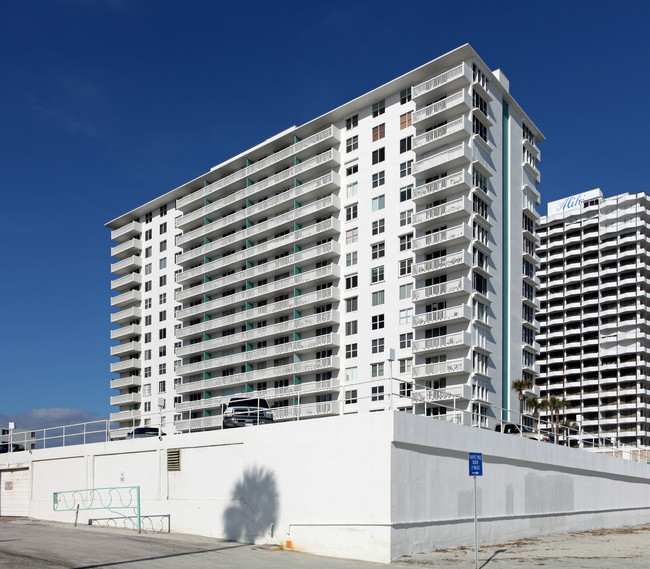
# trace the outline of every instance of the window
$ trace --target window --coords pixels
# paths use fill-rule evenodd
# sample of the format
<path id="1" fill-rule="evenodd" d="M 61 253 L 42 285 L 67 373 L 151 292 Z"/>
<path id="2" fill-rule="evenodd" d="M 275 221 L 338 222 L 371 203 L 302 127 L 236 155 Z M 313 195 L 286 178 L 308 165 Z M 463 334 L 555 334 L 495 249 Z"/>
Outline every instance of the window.
<path id="1" fill-rule="evenodd" d="M 385 100 L 381 100 L 376 103 L 374 103 L 372 108 L 373 118 L 375 118 L 382 114 L 384 114 L 385 110 Z"/>
<path id="2" fill-rule="evenodd" d="M 473 246 L 473 264 L 478 267 L 486 271 L 488 270 L 489 259 L 489 255 L 485 253 L 479 249 Z"/>
<path id="3" fill-rule="evenodd" d="M 372 140 L 373 142 L 381 139 L 385 137 L 385 123 L 380 124 L 380 125 L 373 127 L 372 132 Z"/>
<path id="4" fill-rule="evenodd" d="M 408 161 L 400 164 L 400 177 L 404 177 L 411 174 L 413 161 L 411 160 Z"/>
<path id="5" fill-rule="evenodd" d="M 159 339 L 165 339 L 166 337 L 166 329 L 164 328 L 159 330 Z"/>
<path id="6" fill-rule="evenodd" d="M 404 235 L 399 236 L 400 250 L 401 251 L 411 250 L 412 245 L 413 233 L 409 233 Z"/>
<path id="7" fill-rule="evenodd" d="M 484 219 L 488 219 L 488 207 L 487 203 L 478 196 L 473 194 L 473 212 L 477 214 L 482 216 Z"/>
<path id="8" fill-rule="evenodd" d="M 358 126 L 358 115 L 354 115 L 346 119 L 346 129 L 349 130 Z"/>
<path id="9" fill-rule="evenodd" d="M 534 331 L 526 327 L 522 326 L 522 342 L 532 345 L 534 341 Z"/>
<path id="10" fill-rule="evenodd" d="M 358 228 L 353 228 L 346 231 L 346 244 L 350 244 L 354 243 L 358 241 Z"/>
<path id="11" fill-rule="evenodd" d="M 399 373 L 406 374 L 407 374 L 411 373 L 412 369 L 412 363 L 413 359 L 411 358 L 405 358 L 399 360 Z"/>
<path id="12" fill-rule="evenodd" d="M 346 312 L 353 312 L 358 310 L 358 297 L 352 297 L 345 300 L 346 306 Z"/>
<path id="13" fill-rule="evenodd" d="M 166 374 L 166 364 L 164 363 L 160 364 L 159 365 L 159 375 L 163 375 Z"/>
<path id="14" fill-rule="evenodd" d="M 473 186 L 477 187 L 487 194 L 488 192 L 488 184 L 487 179 L 481 172 L 474 168 L 472 172 L 473 178 Z"/>
<path id="15" fill-rule="evenodd" d="M 355 251 L 346 254 L 346 265 L 347 267 L 352 266 L 357 264 L 358 260 L 358 253 L 359 252 Z"/>
<path id="16" fill-rule="evenodd" d="M 168 241 L 164 240 L 160 242 L 159 247 L 159 251 L 162 252 L 166 251 L 167 247 L 167 242 Z"/>
<path id="17" fill-rule="evenodd" d="M 380 220 L 373 221 L 372 224 L 372 235 L 376 235 L 384 232 L 385 228 L 385 226 L 384 219 L 378 219 Z"/>
<path id="18" fill-rule="evenodd" d="M 372 211 L 378 211 L 384 208 L 385 206 L 385 197 L 386 196 L 383 195 L 372 198 Z"/>
<path id="19" fill-rule="evenodd" d="M 144 403 L 144 412 L 150 412 L 151 410 L 151 403 L 152 402 L 148 401 Z"/>
<path id="20" fill-rule="evenodd" d="M 144 384 L 143 387 L 143 396 L 148 397 L 146 396 L 151 396 L 151 384 Z"/>
<path id="21" fill-rule="evenodd" d="M 400 285 L 399 290 L 399 296 L 400 300 L 410 300 L 412 295 L 413 285 L 413 283 L 406 283 L 408 284 Z"/>
<path id="22" fill-rule="evenodd" d="M 161 287 L 166 285 L 167 279 L 166 275 L 164 275 L 159 277 L 159 286 L 161 286 Z"/>
<path id="23" fill-rule="evenodd" d="M 164 269 L 167 267 L 167 263 L 166 258 L 161 258 L 159 261 L 159 269 Z"/>
<path id="24" fill-rule="evenodd" d="M 412 320 L 413 312 L 413 308 L 406 308 L 408 309 L 403 309 L 399 311 L 399 324 L 401 325 L 406 324 L 410 324 Z"/>
<path id="25" fill-rule="evenodd" d="M 160 217 L 162 217 L 166 215 L 167 211 L 167 205 L 164 205 L 160 207 L 159 212 Z"/>
<path id="26" fill-rule="evenodd" d="M 373 284 L 384 281 L 384 266 L 378 266 L 380 267 L 375 267 L 371 269 L 371 284 Z"/>
<path id="27" fill-rule="evenodd" d="M 412 344 L 413 337 L 413 333 L 409 331 L 409 333 L 400 334 L 399 338 L 400 340 L 400 349 L 410 348 Z"/>
<path id="28" fill-rule="evenodd" d="M 159 393 L 165 393 L 166 391 L 166 381 L 159 381 L 158 390 Z"/>
<path id="29" fill-rule="evenodd" d="M 374 354 L 379 353 L 383 353 L 384 351 L 384 338 L 378 338 L 376 339 L 372 339 L 371 342 L 371 352 Z"/>
<path id="30" fill-rule="evenodd" d="M 352 343 L 354 344 L 350 344 L 346 345 L 345 351 L 346 355 L 346 358 L 356 358 L 358 354 L 358 347 L 357 343 Z"/>
<path id="31" fill-rule="evenodd" d="M 405 259 L 400 261 L 399 262 L 399 276 L 405 276 L 411 274 L 412 272 L 413 259 Z"/>
<path id="32" fill-rule="evenodd" d="M 346 368 L 345 373 L 345 378 L 346 382 L 355 381 L 357 380 L 357 367 L 349 367 L 351 368 Z"/>
<path id="33" fill-rule="evenodd" d="M 486 126 L 480 121 L 476 115 L 473 115 L 473 134 L 477 135 L 486 142 L 488 141 L 488 130 Z"/>
<path id="34" fill-rule="evenodd" d="M 487 376 L 489 363 L 488 361 L 490 357 L 475 350 L 473 352 L 473 371 L 480 373 Z"/>
<path id="35" fill-rule="evenodd" d="M 401 212 L 400 213 L 400 226 L 404 226 L 409 225 L 412 223 L 412 218 L 413 210 L 411 209 Z"/>
<path id="36" fill-rule="evenodd" d="M 372 187 L 375 188 L 380 186 L 384 184 L 385 182 L 385 171 L 382 171 L 372 174 Z"/>
<path id="37" fill-rule="evenodd" d="M 354 274 L 356 275 L 350 275 L 345 278 L 345 288 L 348 289 L 356 288 L 358 285 L 358 275 Z"/>
<path id="38" fill-rule="evenodd" d="M 346 322 L 345 327 L 345 335 L 354 335 L 358 333 L 358 321 L 354 321 Z"/>
<path id="39" fill-rule="evenodd" d="M 354 164 L 352 165 L 347 167 L 346 170 L 346 175 L 352 175 L 358 172 L 358 164 Z"/>
<path id="40" fill-rule="evenodd" d="M 159 314 L 159 321 L 161 322 L 166 320 L 166 311 L 160 311 Z"/>
<path id="41" fill-rule="evenodd" d="M 400 382 L 399 387 L 399 395 L 402 397 L 411 397 L 412 393 L 412 384 L 408 382 Z"/>
<path id="42" fill-rule="evenodd" d="M 371 401 L 380 401 L 384 400 L 384 386 L 373 386 L 371 389 Z"/>
<path id="43" fill-rule="evenodd" d="M 356 219 L 358 216 L 358 204 L 353 204 L 349 206 L 348 205 L 345 209 L 346 215 L 346 221 L 350 221 Z"/>
<path id="44" fill-rule="evenodd" d="M 159 357 L 165 357 L 166 355 L 166 346 L 160 346 L 159 349 Z"/>
<path id="45" fill-rule="evenodd" d="M 486 305 L 478 300 L 473 300 L 473 317 L 476 319 L 487 323 L 488 319 L 488 310 Z"/>
<path id="46" fill-rule="evenodd" d="M 410 185 L 400 189 L 400 202 L 403 202 L 412 199 L 412 185 Z"/>
<path id="47" fill-rule="evenodd" d="M 371 302 L 372 306 L 374 306 L 383 305 L 385 301 L 385 292 L 386 291 L 382 290 L 380 291 L 376 291 L 372 293 L 371 298 Z"/>
<path id="48" fill-rule="evenodd" d="M 534 286 L 530 284 L 525 282 L 522 285 L 522 293 L 523 297 L 529 300 L 533 301 L 535 297 L 535 291 Z"/>
<path id="49" fill-rule="evenodd" d="M 486 278 L 476 272 L 473 272 L 473 286 L 474 290 L 482 294 L 486 295 L 488 291 L 488 282 Z"/>
<path id="50" fill-rule="evenodd" d="M 483 72 L 478 68 L 476 64 L 473 64 L 473 81 L 479 83 L 487 92 L 487 87 L 488 83 L 487 78 Z"/>
<path id="51" fill-rule="evenodd" d="M 151 367 L 145 367 L 144 370 L 144 377 L 146 378 L 151 377 Z"/>
<path id="52" fill-rule="evenodd" d="M 372 163 L 373 165 L 381 162 L 385 160 L 385 148 L 383 147 L 372 152 Z"/>
<path id="53" fill-rule="evenodd" d="M 355 182 L 347 185 L 346 190 L 346 194 L 347 198 L 355 198 L 358 194 L 358 184 L 359 183 Z"/>
<path id="54" fill-rule="evenodd" d="M 145 292 L 148 292 L 152 290 L 152 283 L 151 281 L 147 281 L 143 284 L 145 284 Z"/>
<path id="55" fill-rule="evenodd" d="M 527 305 L 523 305 L 522 308 L 522 319 L 527 322 L 532 323 L 533 323 L 534 319 L 534 309 L 531 307 Z"/>
<path id="56" fill-rule="evenodd" d="M 473 238 L 476 239 L 485 245 L 488 245 L 489 237 L 489 231 L 477 222 L 473 222 Z"/>
<path id="57" fill-rule="evenodd" d="M 411 101 L 411 87 L 409 87 L 400 91 L 400 104 L 404 104 L 410 101 Z"/>
<path id="58" fill-rule="evenodd" d="M 412 111 L 407 112 L 407 113 L 400 115 L 400 129 L 404 129 L 412 125 Z"/>
<path id="59" fill-rule="evenodd" d="M 522 353 L 522 364 L 526 367 L 534 367 L 535 361 L 535 355 L 527 350 L 523 350 Z"/>
<path id="60" fill-rule="evenodd" d="M 145 258 L 147 258 L 151 257 L 152 253 L 152 247 L 147 247 L 145 250 Z"/>
<path id="61" fill-rule="evenodd" d="M 383 241 L 378 243 L 371 245 L 371 258 L 373 259 L 377 259 L 385 256 L 385 244 Z"/>
<path id="62" fill-rule="evenodd" d="M 487 117 L 488 115 L 488 109 L 487 102 L 480 96 L 476 90 L 473 90 L 473 107 L 478 109 L 481 112 Z"/>
<path id="63" fill-rule="evenodd" d="M 535 268 L 533 264 L 526 260 L 523 260 L 523 267 L 522 267 L 524 275 L 531 278 L 534 278 L 535 274 Z"/>
<path id="64" fill-rule="evenodd" d="M 161 235 L 167 232 L 167 222 L 160 224 L 159 228 L 159 232 Z"/>
<path id="65" fill-rule="evenodd" d="M 346 390 L 345 393 L 345 404 L 356 404 L 358 400 L 357 399 L 358 395 L 357 394 L 357 390 L 355 389 L 353 390 Z"/>
<path id="66" fill-rule="evenodd" d="M 149 229 L 145 231 L 145 241 L 147 240 L 151 240 L 152 238 L 152 231 L 153 230 Z"/>
<path id="67" fill-rule="evenodd" d="M 144 353 L 144 360 L 150 360 L 152 355 L 151 350 L 145 350 Z"/>
<path id="68" fill-rule="evenodd" d="M 163 293 L 159 295 L 159 304 L 161 304 L 161 305 L 166 303 L 166 293 Z"/>
<path id="69" fill-rule="evenodd" d="M 400 140 L 400 153 L 403 153 L 411 150 L 412 148 L 412 136 L 410 136 Z"/>
<path id="70" fill-rule="evenodd" d="M 152 265 L 153 264 L 149 263 L 145 265 L 144 270 L 144 274 L 147 275 L 151 274 L 152 272 Z"/>
<path id="71" fill-rule="evenodd" d="M 149 223 L 151 222 L 153 217 L 153 213 L 151 212 L 147 212 L 145 215 L 145 223 Z"/>
<path id="72" fill-rule="evenodd" d="M 383 329 L 385 324 L 384 314 L 379 314 L 371 317 L 371 328 L 374 330 L 379 329 Z"/>
<path id="73" fill-rule="evenodd" d="M 146 332 L 144 336 L 144 342 L 146 343 L 150 343 L 151 341 L 151 334 L 150 332 Z"/>
<path id="74" fill-rule="evenodd" d="M 346 152 L 350 152 L 358 149 L 358 136 L 354 136 L 346 140 Z"/>
<path id="75" fill-rule="evenodd" d="M 371 376 L 372 378 L 383 377 L 384 375 L 384 364 L 382 361 L 381 363 L 377 363 L 371 364 Z"/>

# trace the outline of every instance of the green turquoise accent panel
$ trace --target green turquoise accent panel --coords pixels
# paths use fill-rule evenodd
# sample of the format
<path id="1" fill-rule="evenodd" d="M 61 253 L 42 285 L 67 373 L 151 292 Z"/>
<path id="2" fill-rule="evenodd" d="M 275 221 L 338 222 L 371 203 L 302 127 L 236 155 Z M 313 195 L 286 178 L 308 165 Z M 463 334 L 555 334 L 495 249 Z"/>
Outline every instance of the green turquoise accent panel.
<path id="1" fill-rule="evenodd" d="M 301 272 L 301 271 L 300 267 L 296 266 L 294 266 L 294 275 L 300 274 Z"/>
<path id="2" fill-rule="evenodd" d="M 294 309 L 294 319 L 297 319 L 301 317 L 301 312 L 297 310 Z"/>
<path id="3" fill-rule="evenodd" d="M 209 372 L 204 372 L 204 380 L 209 379 L 211 379 L 211 373 Z"/>
<path id="4" fill-rule="evenodd" d="M 294 288 L 294 297 L 297 297 L 301 295 L 301 293 L 300 289 L 296 288 Z"/>
<path id="5" fill-rule="evenodd" d="M 294 363 L 297 363 L 302 361 L 301 356 L 300 354 L 296 353 L 293 354 Z"/>
<path id="6" fill-rule="evenodd" d="M 298 201 L 294 201 L 294 209 L 297 209 L 301 207 L 301 205 Z"/>
<path id="7" fill-rule="evenodd" d="M 510 364 L 508 350 L 510 342 L 509 319 L 510 284 L 509 273 L 509 262 L 510 244 L 509 240 L 510 228 L 509 210 L 510 200 L 509 169 L 509 107 L 507 102 L 503 101 L 502 107 L 503 111 L 502 116 L 502 206 L 503 228 L 502 232 L 503 250 L 502 277 L 503 289 L 502 324 L 502 420 L 508 420 L 508 398 L 510 390 L 508 369 Z"/>
<path id="8" fill-rule="evenodd" d="M 246 310 L 250 310 L 253 309 L 253 304 L 251 302 L 247 301 L 246 304 Z"/>
<path id="9" fill-rule="evenodd" d="M 250 248 L 254 246 L 252 242 L 248 240 L 246 240 L 246 248 Z"/>
<path id="10" fill-rule="evenodd" d="M 297 244 L 294 244 L 294 253 L 300 252 L 301 251 L 301 247 Z"/>
<path id="11" fill-rule="evenodd" d="M 203 398 L 206 399 L 210 399 L 212 396 L 210 391 L 204 391 Z"/>
<path id="12" fill-rule="evenodd" d="M 211 182 L 210 182 L 206 179 L 204 179 L 204 187 L 205 187 L 209 186 Z"/>
<path id="13" fill-rule="evenodd" d="M 298 341 L 301 340 L 301 334 L 299 332 L 295 332 L 294 330 L 294 341 Z"/>
<path id="14" fill-rule="evenodd" d="M 209 334 L 204 334 L 204 341 L 207 341 L 211 339 L 211 335 Z"/>
<path id="15" fill-rule="evenodd" d="M 250 392 L 254 391 L 253 385 L 251 384 L 246 384 L 246 392 Z"/>
<path id="16" fill-rule="evenodd" d="M 249 281 L 246 281 L 246 289 L 248 290 L 254 288 L 254 284 Z"/>
<path id="17" fill-rule="evenodd" d="M 246 179 L 247 187 L 249 187 L 253 185 L 254 185 L 254 181 L 253 183 L 250 179 Z"/>
<path id="18" fill-rule="evenodd" d="M 294 144 L 299 143 L 301 139 L 298 136 L 294 135 Z"/>
<path id="19" fill-rule="evenodd" d="M 205 244 L 207 244 L 211 243 L 212 240 L 208 237 L 205 237 Z"/>
<path id="20" fill-rule="evenodd" d="M 204 201 L 204 205 L 207 206 L 211 204 L 212 203 L 211 200 L 210 200 L 206 198 Z"/>
<path id="21" fill-rule="evenodd" d="M 204 225 L 207 225 L 213 222 L 208 218 L 206 218 L 208 217 L 204 218 Z"/>
<path id="22" fill-rule="evenodd" d="M 247 199 L 246 202 L 246 207 L 251 207 L 255 204 L 249 199 Z"/>
<path id="23" fill-rule="evenodd" d="M 248 363 L 247 362 L 245 366 L 246 372 L 248 372 L 253 371 L 253 367 L 252 364 Z"/>
<path id="24" fill-rule="evenodd" d="M 246 162 L 248 167 L 249 166 L 252 165 L 254 162 L 248 158 L 247 158 Z"/>
<path id="25" fill-rule="evenodd" d="M 249 228 L 253 226 L 254 224 L 255 223 L 248 219 L 246 221 L 246 227 Z"/>
<path id="26" fill-rule="evenodd" d="M 246 268 L 249 269 L 254 267 L 252 266 L 254 266 L 252 262 L 247 260 L 246 263 Z"/>
<path id="27" fill-rule="evenodd" d="M 204 275 L 204 283 L 207 283 L 211 281 L 211 277 L 207 276 L 209 275 Z"/>
<path id="28" fill-rule="evenodd" d="M 210 257 L 204 256 L 204 263 L 206 263 L 206 264 L 211 262 L 213 260 Z"/>
<path id="29" fill-rule="evenodd" d="M 298 385 L 301 384 L 301 377 L 299 376 L 295 376 L 293 377 L 294 383 L 294 385 Z"/>
<path id="30" fill-rule="evenodd" d="M 297 231 L 301 229 L 302 228 L 300 224 L 296 222 L 294 222 L 294 231 Z"/>
<path id="31" fill-rule="evenodd" d="M 210 296 L 208 295 L 204 295 L 204 302 L 208 302 L 212 300 Z"/>
<path id="32" fill-rule="evenodd" d="M 248 343 L 246 343 L 246 351 L 252 351 L 253 349 L 253 348 L 252 344 Z"/>
<path id="33" fill-rule="evenodd" d="M 204 361 L 210 360 L 211 358 L 211 354 L 206 352 L 204 354 Z"/>
<path id="34" fill-rule="evenodd" d="M 294 187 L 297 187 L 303 184 L 302 183 L 300 180 L 296 179 L 294 181 Z"/>
<path id="35" fill-rule="evenodd" d="M 211 316 L 207 314 L 205 314 L 204 317 L 204 321 L 209 321 L 211 320 Z"/>
<path id="36" fill-rule="evenodd" d="M 298 165 L 302 162 L 301 161 L 297 156 L 295 157 L 294 158 L 294 165 Z"/>

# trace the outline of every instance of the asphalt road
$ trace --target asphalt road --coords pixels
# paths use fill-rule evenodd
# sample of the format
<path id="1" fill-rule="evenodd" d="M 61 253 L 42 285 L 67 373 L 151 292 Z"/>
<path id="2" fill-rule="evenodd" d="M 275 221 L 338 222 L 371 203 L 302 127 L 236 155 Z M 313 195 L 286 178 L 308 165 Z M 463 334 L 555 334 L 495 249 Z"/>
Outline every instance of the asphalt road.
<path id="1" fill-rule="evenodd" d="M 69 525 L 16 518 L 0 518 L 0 569 L 248 569 L 364 569 L 382 567 L 380 564 L 316 556 L 281 550 L 271 547 L 246 545 L 220 540 L 180 534 L 138 534 L 128 530 Z M 650 525 L 627 528 L 552 535 L 480 546 L 479 567 L 486 569 L 517 569 L 540 566 L 546 569 L 609 569 L 615 567 L 630 569 L 647 569 L 650 565 Z M 429 567 L 463 569 L 474 568 L 474 548 L 456 548 L 441 550 L 402 558 L 391 565 L 401 568 Z"/>

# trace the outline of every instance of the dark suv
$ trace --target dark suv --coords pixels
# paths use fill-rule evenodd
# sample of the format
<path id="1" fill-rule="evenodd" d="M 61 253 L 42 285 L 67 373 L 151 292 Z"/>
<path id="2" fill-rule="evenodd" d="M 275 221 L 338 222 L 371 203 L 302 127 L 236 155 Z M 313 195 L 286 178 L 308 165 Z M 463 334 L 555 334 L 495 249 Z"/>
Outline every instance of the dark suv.
<path id="1" fill-rule="evenodd" d="M 273 415 L 266 400 L 259 398 L 252 398 L 232 397 L 226 407 L 223 414 L 223 429 L 228 428 L 249 426 L 273 423 Z"/>
<path id="2" fill-rule="evenodd" d="M 25 451 L 24 446 L 16 443 L 11 443 L 11 449 L 9 443 L 3 443 L 1 444 L 0 445 L 0 454 L 2 454 L 10 452 L 14 452 Z"/>

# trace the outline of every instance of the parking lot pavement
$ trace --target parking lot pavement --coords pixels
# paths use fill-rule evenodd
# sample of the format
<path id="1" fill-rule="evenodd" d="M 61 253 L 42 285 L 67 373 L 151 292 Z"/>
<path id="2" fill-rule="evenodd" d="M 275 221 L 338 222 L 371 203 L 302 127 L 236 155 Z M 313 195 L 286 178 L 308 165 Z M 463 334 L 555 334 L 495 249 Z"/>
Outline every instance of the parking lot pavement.
<path id="1" fill-rule="evenodd" d="M 316 556 L 281 550 L 269 547 L 245 545 L 221 540 L 181 534 L 138 534 L 133 531 L 63 524 L 15 518 L 0 518 L 0 569 L 257 569 L 376 569 L 380 564 Z M 572 533 L 515 540 L 480 547 L 479 566 L 485 569 L 506 569 L 542 566 L 546 569 L 608 569 L 618 566 L 627 569 L 647 569 L 650 534 L 650 525 L 627 528 Z M 470 547 L 441 550 L 402 558 L 393 563 L 394 567 L 414 569 L 418 567 L 469 569 L 474 567 L 474 550 Z"/>

